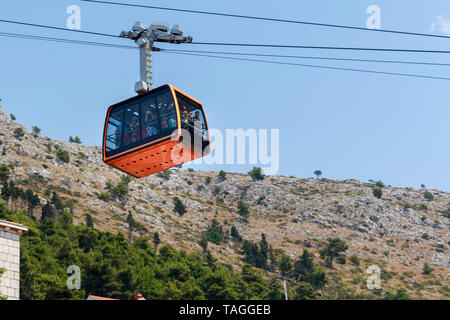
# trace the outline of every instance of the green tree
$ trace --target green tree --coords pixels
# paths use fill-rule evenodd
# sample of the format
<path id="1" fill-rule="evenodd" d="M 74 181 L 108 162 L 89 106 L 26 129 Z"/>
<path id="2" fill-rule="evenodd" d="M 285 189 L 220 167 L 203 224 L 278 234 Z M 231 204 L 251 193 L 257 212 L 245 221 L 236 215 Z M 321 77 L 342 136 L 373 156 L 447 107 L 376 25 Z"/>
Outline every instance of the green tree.
<path id="1" fill-rule="evenodd" d="M 297 300 L 313 300 L 317 299 L 317 294 L 315 290 L 311 284 L 307 282 L 301 281 L 300 281 L 296 289 L 294 299 Z"/>
<path id="2" fill-rule="evenodd" d="M 433 269 L 426 261 L 423 266 L 423 274 L 428 275 L 430 275 L 432 273 Z"/>
<path id="3" fill-rule="evenodd" d="M 60 197 L 59 196 L 56 192 L 53 192 L 51 200 L 51 203 L 60 214 L 64 209 L 64 204 Z"/>
<path id="4" fill-rule="evenodd" d="M 311 283 L 312 281 L 312 277 L 314 270 L 315 272 L 314 256 L 311 252 L 306 249 L 304 249 L 302 254 L 296 262 L 295 260 L 294 267 L 294 277 L 299 280 L 304 281 Z"/>
<path id="5" fill-rule="evenodd" d="M 264 180 L 265 179 L 265 175 L 263 173 L 262 169 L 259 167 L 252 167 L 254 168 L 250 171 L 248 173 L 254 181 L 260 180 Z"/>
<path id="6" fill-rule="evenodd" d="M 430 192 L 429 191 L 425 191 L 424 194 L 424 198 L 428 200 L 428 201 L 432 201 L 434 199 L 434 195 Z"/>
<path id="7" fill-rule="evenodd" d="M 153 237 L 153 243 L 155 247 L 156 251 L 158 247 L 161 242 L 160 237 L 158 232 L 154 232 Z"/>
<path id="8" fill-rule="evenodd" d="M 277 278 L 272 278 L 269 283 L 268 288 L 269 286 L 269 290 L 268 294 L 267 299 L 272 300 L 283 300 L 284 298 L 284 291 L 279 279 Z"/>
<path id="9" fill-rule="evenodd" d="M 126 179 L 121 178 L 121 181 L 114 185 L 109 179 L 106 183 L 106 188 L 111 194 L 113 198 L 113 199 L 117 200 L 117 198 L 119 199 L 123 199 L 127 196 L 129 191 L 128 188 L 128 184 L 124 180 Z M 101 199 L 107 201 L 108 197 L 106 197 L 106 195 L 99 194 L 104 199 Z"/>
<path id="10" fill-rule="evenodd" d="M 68 210 L 64 210 L 62 214 L 60 214 L 58 218 L 58 222 L 62 227 L 63 229 L 68 230 L 70 225 L 72 225 L 73 221 L 73 217 Z"/>
<path id="11" fill-rule="evenodd" d="M 271 246 L 269 246 L 269 271 L 274 272 L 278 269 L 278 261 L 273 251 Z"/>
<path id="12" fill-rule="evenodd" d="M 141 239 L 148 231 L 148 230 L 146 226 L 144 224 L 137 222 L 136 225 L 136 230 L 140 235 Z"/>
<path id="13" fill-rule="evenodd" d="M 9 176 L 11 173 L 10 169 L 7 164 L 1 164 L 0 167 L 0 182 L 2 183 L 6 182 L 9 178 Z"/>
<path id="14" fill-rule="evenodd" d="M 265 233 L 261 234 L 261 239 L 259 245 L 259 253 L 257 263 L 257 267 L 267 269 L 267 260 L 269 256 L 269 245 L 266 238 Z"/>
<path id="15" fill-rule="evenodd" d="M 279 268 L 282 275 L 285 276 L 290 276 L 293 269 L 293 264 L 292 260 L 288 255 L 284 254 L 281 257 L 279 264 Z"/>
<path id="16" fill-rule="evenodd" d="M 401 288 L 403 289 L 398 289 L 395 294 L 392 293 L 388 291 L 384 293 L 384 300 L 411 300 L 411 298 L 408 294 L 405 289 Z"/>
<path id="17" fill-rule="evenodd" d="M 7 206 L 9 205 L 9 201 L 12 195 L 11 191 L 10 186 L 7 181 L 4 181 L 2 185 L 1 196 L 2 198 L 5 202 Z"/>
<path id="18" fill-rule="evenodd" d="M 17 120 L 16 119 L 15 115 L 11 113 L 10 115 L 10 119 L 13 121 Z"/>
<path id="19" fill-rule="evenodd" d="M 218 176 L 218 181 L 221 182 L 225 181 L 226 179 L 226 172 L 224 170 L 220 170 Z"/>
<path id="20" fill-rule="evenodd" d="M 239 233 L 236 227 L 234 225 L 231 227 L 230 234 L 231 238 L 233 242 L 236 245 L 241 242 L 242 242 L 242 238 Z"/>
<path id="21" fill-rule="evenodd" d="M 85 216 L 86 220 L 85 219 L 86 225 L 86 227 L 90 228 L 94 228 L 94 222 L 93 218 L 91 214 L 87 213 Z"/>
<path id="22" fill-rule="evenodd" d="M 14 136 L 19 139 L 23 137 L 25 134 L 25 132 L 23 128 L 21 127 L 16 127 L 18 128 L 14 129 Z"/>
<path id="23" fill-rule="evenodd" d="M 202 249 L 202 254 L 203 260 L 205 263 L 206 256 L 208 249 L 207 251 L 208 245 L 208 239 L 205 233 L 203 233 L 200 240 L 198 244 L 199 244 Z"/>
<path id="24" fill-rule="evenodd" d="M 123 175 L 120 177 L 121 181 L 120 182 L 127 187 L 128 187 L 129 183 L 132 181 L 132 177 L 129 175 Z"/>
<path id="25" fill-rule="evenodd" d="M 61 148 L 59 148 L 56 153 L 57 158 L 61 161 L 65 163 L 69 163 L 70 161 L 70 156 L 68 151 Z"/>
<path id="26" fill-rule="evenodd" d="M 217 260 L 208 249 L 205 254 L 205 261 L 206 265 L 210 267 L 210 268 L 214 268 L 215 264 L 217 261 Z"/>
<path id="27" fill-rule="evenodd" d="M 376 188 L 373 188 L 373 194 L 376 198 L 381 199 L 382 197 L 382 189 L 378 187 L 374 187 Z"/>
<path id="28" fill-rule="evenodd" d="M 328 238 L 327 241 L 325 248 L 320 251 L 320 255 L 325 261 L 328 267 L 332 268 L 333 259 L 339 256 L 341 252 L 343 252 L 347 250 L 348 249 L 348 245 L 342 240 L 338 238 Z"/>
<path id="29" fill-rule="evenodd" d="M 17 208 L 17 201 L 21 196 L 22 190 L 18 187 L 17 187 L 13 181 L 10 181 L 10 185 L 9 186 L 11 197 L 13 204 L 13 209 L 16 210 Z"/>
<path id="30" fill-rule="evenodd" d="M 258 265 L 257 264 L 258 257 L 259 253 L 259 249 L 257 245 L 257 244 L 254 243 L 247 240 L 244 240 L 242 244 L 242 249 L 244 256 L 244 261 L 254 266 Z"/>
<path id="31" fill-rule="evenodd" d="M 101 192 L 98 196 L 99 199 L 107 202 L 108 201 L 111 199 L 109 193 L 107 192 Z"/>
<path id="32" fill-rule="evenodd" d="M 314 170 L 314 175 L 316 175 L 316 178 L 319 179 L 322 174 L 322 171 L 320 170 L 316 170 L 315 172 Z"/>
<path id="33" fill-rule="evenodd" d="M 353 265 L 358 266 L 360 265 L 360 259 L 357 257 L 359 256 L 353 255 L 351 256 L 350 257 L 350 261 Z"/>
<path id="34" fill-rule="evenodd" d="M 41 130 L 38 126 L 34 126 L 32 127 L 32 131 L 36 137 L 37 136 L 40 134 Z"/>
<path id="35" fill-rule="evenodd" d="M 249 216 L 249 207 L 244 201 L 240 200 L 238 203 L 238 212 L 240 215 L 244 220 L 244 221 L 248 221 L 247 220 Z"/>
<path id="36" fill-rule="evenodd" d="M 206 235 L 209 241 L 217 245 L 218 245 L 224 241 L 223 231 L 222 227 L 215 218 L 214 218 L 211 223 L 208 227 L 206 231 Z"/>
<path id="37" fill-rule="evenodd" d="M 69 141 L 77 144 L 81 144 L 82 143 L 81 139 L 77 136 L 74 137 L 76 138 L 69 137 L 72 138 L 72 141 Z"/>
<path id="38" fill-rule="evenodd" d="M 181 200 L 177 197 L 175 197 L 173 198 L 174 208 L 174 212 L 178 213 L 180 217 L 184 215 L 187 211 L 184 205 Z"/>
<path id="39" fill-rule="evenodd" d="M 38 206 L 40 205 L 40 199 L 38 195 L 33 193 L 33 191 L 29 189 L 27 189 L 25 193 L 25 199 L 27 203 L 28 207 L 28 212 L 30 217 L 34 216 L 34 209 Z"/>
<path id="40" fill-rule="evenodd" d="M 41 221 L 43 221 L 47 219 L 53 219 L 53 222 L 56 218 L 56 211 L 54 207 L 51 203 L 47 202 L 42 208 Z"/>
<path id="41" fill-rule="evenodd" d="M 381 188 L 385 187 L 384 183 L 381 181 L 379 180 L 375 182 L 375 185 L 380 188 Z"/>
<path id="42" fill-rule="evenodd" d="M 132 234 L 135 229 L 136 229 L 137 223 L 134 218 L 132 213 L 129 210 L 128 215 L 126 221 L 128 223 L 129 239 L 130 244 L 132 241 Z"/>

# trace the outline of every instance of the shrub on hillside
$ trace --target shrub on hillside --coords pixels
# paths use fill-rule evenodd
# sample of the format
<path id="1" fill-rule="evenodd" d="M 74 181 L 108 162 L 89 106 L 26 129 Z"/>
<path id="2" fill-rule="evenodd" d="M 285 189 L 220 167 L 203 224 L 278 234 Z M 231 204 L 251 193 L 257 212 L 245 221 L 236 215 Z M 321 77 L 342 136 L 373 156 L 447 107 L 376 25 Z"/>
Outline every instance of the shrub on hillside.
<path id="1" fill-rule="evenodd" d="M 56 153 L 57 158 L 60 160 L 65 163 L 69 163 L 70 161 L 70 156 L 68 151 L 61 148 L 59 148 Z"/>
<path id="2" fill-rule="evenodd" d="M 382 192 L 381 188 L 377 187 L 376 186 L 373 190 L 373 194 L 376 198 L 381 199 L 382 197 Z"/>
<path id="3" fill-rule="evenodd" d="M 265 179 L 265 175 L 263 173 L 262 169 L 259 167 L 255 167 L 250 171 L 248 173 L 254 181 L 260 180 L 264 180 Z"/>

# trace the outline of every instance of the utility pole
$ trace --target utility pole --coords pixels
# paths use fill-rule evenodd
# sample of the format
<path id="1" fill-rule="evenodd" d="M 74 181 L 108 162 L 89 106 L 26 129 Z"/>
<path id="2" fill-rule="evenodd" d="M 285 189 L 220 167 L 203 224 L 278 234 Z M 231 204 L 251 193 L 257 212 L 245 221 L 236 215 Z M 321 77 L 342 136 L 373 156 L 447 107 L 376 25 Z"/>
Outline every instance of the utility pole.
<path id="1" fill-rule="evenodd" d="M 284 277 L 283 280 L 283 284 L 285 295 L 285 300 L 288 300 L 287 287 L 286 283 L 286 279 Z"/>
<path id="2" fill-rule="evenodd" d="M 149 28 L 145 28 L 144 22 L 136 22 L 133 26 L 131 31 L 122 31 L 119 37 L 128 38 L 135 41 L 140 51 L 140 81 L 136 82 L 135 87 L 135 93 L 142 94 L 151 90 L 153 82 L 151 67 L 151 51 L 160 51 L 161 49 L 154 47 L 154 42 L 162 42 L 179 44 L 192 42 L 192 37 L 183 35 L 184 31 L 182 26 L 176 24 L 169 30 L 170 27 L 168 23 L 162 22 L 154 22 Z"/>

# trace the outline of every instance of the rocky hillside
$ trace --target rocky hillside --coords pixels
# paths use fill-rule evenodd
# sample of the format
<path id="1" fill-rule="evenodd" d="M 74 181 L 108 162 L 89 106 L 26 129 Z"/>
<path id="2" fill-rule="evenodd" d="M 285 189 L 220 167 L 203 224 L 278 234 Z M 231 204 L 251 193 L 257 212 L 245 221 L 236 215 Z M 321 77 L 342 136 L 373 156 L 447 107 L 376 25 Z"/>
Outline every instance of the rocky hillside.
<path id="1" fill-rule="evenodd" d="M 381 200 L 373 195 L 374 185 L 353 180 L 338 181 L 294 178 L 272 176 L 260 181 L 253 181 L 249 175 L 227 173 L 225 181 L 219 181 L 217 172 L 193 172 L 175 169 L 139 180 L 133 179 L 128 186 L 128 196 L 112 196 L 106 187 L 108 180 L 114 185 L 120 181 L 121 173 L 102 164 L 100 147 L 90 147 L 59 141 L 33 134 L 24 128 L 23 137 L 17 130 L 21 125 L 13 121 L 0 110 L 0 163 L 14 164 L 11 178 L 23 186 L 32 189 L 39 194 L 42 203 L 48 201 L 52 192 L 57 192 L 62 198 L 74 200 L 73 212 L 76 224 L 84 224 L 88 212 L 94 219 L 95 227 L 102 230 L 127 232 L 128 225 L 126 221 L 128 210 L 132 212 L 136 220 L 147 227 L 148 233 L 142 236 L 150 238 L 156 230 L 161 236 L 162 242 L 188 250 L 202 250 L 198 244 L 201 235 L 214 218 L 228 231 L 233 224 L 244 239 L 258 242 L 263 232 L 274 249 L 280 249 L 294 259 L 306 248 L 314 253 L 320 262 L 319 252 L 327 238 L 338 237 L 346 241 L 349 248 L 344 254 L 347 258 L 345 263 L 334 263 L 334 268 L 325 268 L 330 278 L 340 281 L 351 290 L 368 295 L 372 294 L 366 287 L 366 268 L 371 265 L 378 265 L 382 271 L 382 289 L 394 291 L 404 287 L 412 297 L 434 299 L 449 299 L 449 219 L 443 215 L 450 207 L 450 193 L 434 190 L 428 190 L 433 196 L 431 200 L 424 197 L 425 190 L 383 187 Z M 243 265 L 242 256 L 229 240 L 219 245 L 209 244 L 209 248 L 218 260 L 238 267 Z M 241 200 L 249 205 L 249 221 L 244 221 L 238 213 L 237 204 Z M 179 197 L 188 211 L 180 217 L 174 210 L 174 196 Z M 58 159 L 57 150 L 68 150 L 69 162 Z M 422 274 L 425 261 L 434 269 L 430 275 Z M 349 261 L 354 254 L 360 259 L 360 266 Z"/>

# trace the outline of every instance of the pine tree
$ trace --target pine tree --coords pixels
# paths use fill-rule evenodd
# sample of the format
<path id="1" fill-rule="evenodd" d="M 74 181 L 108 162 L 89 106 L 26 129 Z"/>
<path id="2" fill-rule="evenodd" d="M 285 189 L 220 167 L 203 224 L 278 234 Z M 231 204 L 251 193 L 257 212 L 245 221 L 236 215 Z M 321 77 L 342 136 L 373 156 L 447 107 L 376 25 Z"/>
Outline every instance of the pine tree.
<path id="1" fill-rule="evenodd" d="M 85 217 L 86 217 L 86 226 L 90 228 L 94 228 L 94 223 L 93 218 L 88 212 Z"/>
<path id="2" fill-rule="evenodd" d="M 32 129 L 34 136 L 36 137 L 40 134 L 41 130 L 38 126 L 33 126 Z"/>
<path id="3" fill-rule="evenodd" d="M 212 254 L 209 250 L 206 250 L 205 259 L 206 264 L 211 268 L 214 268 L 214 265 L 217 260 Z"/>
<path id="4" fill-rule="evenodd" d="M 5 202 L 7 206 L 9 205 L 9 201 L 11 197 L 11 190 L 9 185 L 7 181 L 4 181 L 2 185 L 1 196 L 2 198 Z"/>
<path id="5" fill-rule="evenodd" d="M 299 282 L 299 284 L 296 290 L 296 294 L 294 298 L 296 300 L 313 300 L 317 299 L 317 294 L 312 285 L 307 282 Z"/>
<path id="6" fill-rule="evenodd" d="M 299 280 L 309 282 L 311 282 L 313 272 L 315 271 L 314 256 L 312 253 L 305 249 L 304 249 L 302 254 L 299 259 L 300 260 L 295 261 L 294 266 L 294 277 Z"/>
<path id="7" fill-rule="evenodd" d="M 205 233 L 203 233 L 201 238 L 198 244 L 199 244 L 202 249 L 202 256 L 204 263 L 206 257 L 208 245 L 208 241 L 207 237 Z"/>
<path id="8" fill-rule="evenodd" d="M 140 235 L 141 239 L 144 235 L 144 234 L 148 232 L 148 230 L 144 224 L 137 222 L 136 225 L 136 230 Z"/>
<path id="9" fill-rule="evenodd" d="M 254 181 L 260 180 L 264 180 L 265 179 L 265 175 L 263 173 L 262 169 L 259 167 L 252 167 L 254 168 L 250 171 L 248 173 Z"/>
<path id="10" fill-rule="evenodd" d="M 243 201 L 241 199 L 238 203 L 238 212 L 244 220 L 245 221 L 247 221 L 249 214 L 249 208 L 247 204 Z"/>
<path id="11" fill-rule="evenodd" d="M 315 174 L 318 180 L 322 174 L 322 171 L 320 170 L 316 170 L 315 172 L 314 170 L 314 176 Z"/>
<path id="12" fill-rule="evenodd" d="M 270 262 L 269 269 L 270 271 L 275 272 L 277 270 L 278 266 L 278 262 L 273 252 L 272 247 L 273 246 L 269 246 L 269 258 Z"/>
<path id="13" fill-rule="evenodd" d="M 428 275 L 432 273 L 433 269 L 426 261 L 423 266 L 423 274 Z"/>
<path id="14" fill-rule="evenodd" d="M 267 267 L 267 262 L 269 251 L 269 246 L 267 242 L 265 234 L 263 234 L 265 233 L 261 234 L 261 238 L 259 246 L 259 251 L 257 267 L 266 269 Z"/>
<path id="15" fill-rule="evenodd" d="M 279 267 L 282 275 L 285 276 L 290 276 L 291 272 L 293 268 L 293 264 L 291 259 L 288 255 L 284 254 L 283 255 L 280 260 Z"/>
<path id="16" fill-rule="evenodd" d="M 155 232 L 153 236 L 153 243 L 155 247 L 156 251 L 158 247 L 161 242 L 160 237 L 158 232 Z"/>
<path id="17" fill-rule="evenodd" d="M 132 232 L 135 230 L 136 226 L 136 221 L 135 221 L 133 216 L 130 210 L 129 212 L 126 221 L 128 223 L 129 235 L 129 241 L 131 244 L 132 240 Z"/>
<path id="18" fill-rule="evenodd" d="M 178 213 L 180 217 L 184 215 L 187 211 L 183 203 L 182 202 L 178 197 L 174 197 L 173 199 L 174 203 L 174 212 L 176 212 Z"/>
<path id="19" fill-rule="evenodd" d="M 25 193 L 25 197 L 28 207 L 29 216 L 32 217 L 34 212 L 34 208 L 40 205 L 40 200 L 38 195 L 34 194 L 32 190 L 28 189 L 27 189 Z"/>
<path id="20" fill-rule="evenodd" d="M 9 176 L 11 173 L 10 169 L 7 164 L 1 164 L 0 167 L 0 182 L 3 183 L 9 180 Z"/>
<path id="21" fill-rule="evenodd" d="M 226 172 L 224 170 L 220 170 L 218 176 L 218 181 L 221 182 L 225 181 L 226 179 Z"/>
<path id="22" fill-rule="evenodd" d="M 10 185 L 9 185 L 13 206 L 12 206 L 14 211 L 16 211 L 17 207 L 17 200 L 19 199 L 21 192 L 20 188 L 17 187 L 13 181 L 10 181 Z"/>
<path id="23" fill-rule="evenodd" d="M 236 227 L 234 226 L 232 226 L 230 232 L 231 237 L 234 244 L 235 249 L 239 243 L 242 242 L 242 238 L 239 233 Z"/>
<path id="24" fill-rule="evenodd" d="M 322 250 L 320 252 L 321 257 L 324 259 L 328 267 L 332 268 L 333 259 L 339 256 L 341 252 L 343 252 L 347 250 L 348 249 L 348 245 L 342 240 L 338 238 L 328 238 L 327 241 L 326 247 Z"/>
<path id="25" fill-rule="evenodd" d="M 41 221 L 45 221 L 47 219 L 52 219 L 52 221 L 54 221 L 56 216 L 56 211 L 53 205 L 49 202 L 47 202 L 42 208 Z"/>

